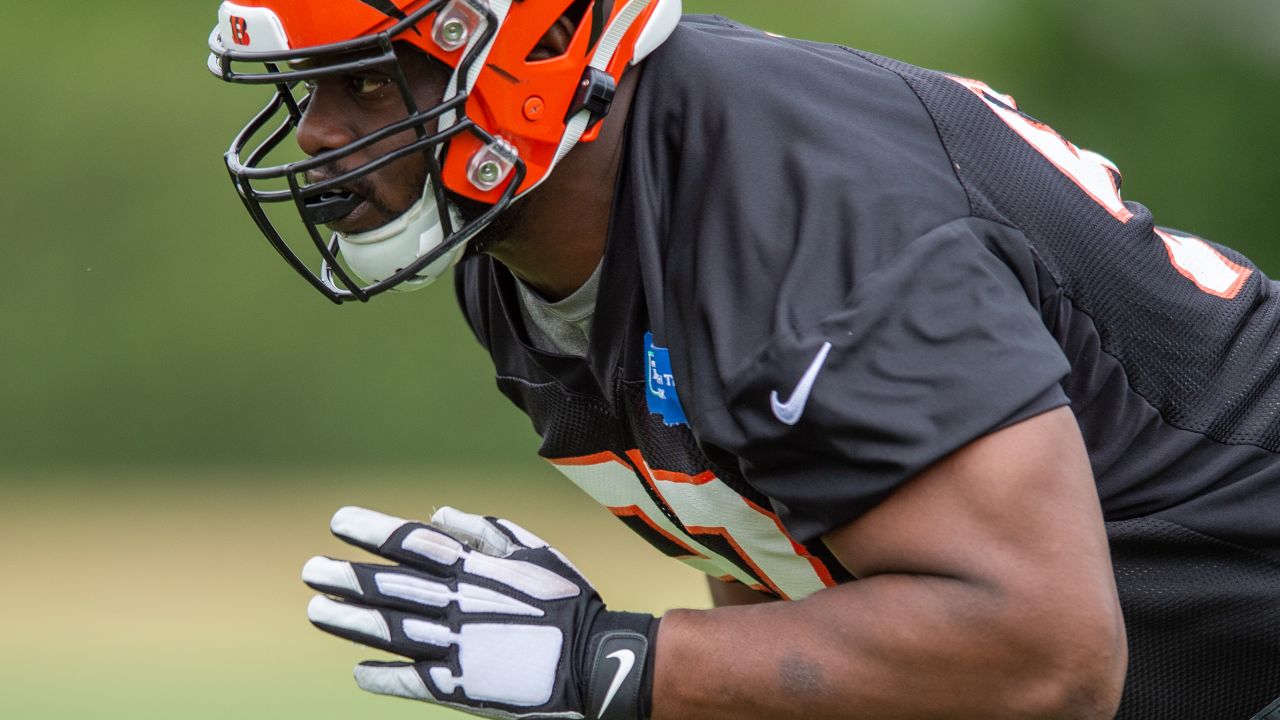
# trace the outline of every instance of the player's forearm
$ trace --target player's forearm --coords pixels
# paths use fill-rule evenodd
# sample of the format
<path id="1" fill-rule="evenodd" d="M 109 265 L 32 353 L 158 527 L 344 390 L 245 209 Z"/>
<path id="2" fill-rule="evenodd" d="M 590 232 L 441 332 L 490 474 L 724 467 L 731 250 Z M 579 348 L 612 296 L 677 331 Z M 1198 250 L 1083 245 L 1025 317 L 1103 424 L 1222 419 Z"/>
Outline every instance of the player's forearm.
<path id="1" fill-rule="evenodd" d="M 1124 662 L 1123 634 L 1117 647 L 1112 628 L 1094 628 L 1088 613 L 1073 615 L 1070 608 L 1014 609 L 1022 600 L 990 587 L 942 577 L 884 575 L 822 591 L 802 601 L 671 613 L 664 618 L 657 646 L 653 720 L 679 719 L 856 718 L 863 720 L 886 718 L 1064 718 L 1093 720 L 1111 717 Z"/>

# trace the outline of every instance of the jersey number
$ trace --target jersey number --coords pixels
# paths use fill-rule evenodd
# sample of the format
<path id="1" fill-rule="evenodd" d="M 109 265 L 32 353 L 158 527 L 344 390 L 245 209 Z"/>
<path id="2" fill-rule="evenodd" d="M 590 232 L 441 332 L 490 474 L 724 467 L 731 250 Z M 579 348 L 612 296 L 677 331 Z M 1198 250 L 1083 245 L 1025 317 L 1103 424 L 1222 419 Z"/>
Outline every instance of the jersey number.
<path id="1" fill-rule="evenodd" d="M 637 450 L 628 453 L 628 462 L 611 452 L 580 458 L 556 460 L 552 463 L 590 496 L 618 516 L 639 518 L 652 530 L 683 551 L 682 561 L 713 577 L 730 578 L 786 599 L 797 599 L 835 583 L 826 567 L 786 534 L 776 516 L 738 494 L 711 473 L 689 476 L 651 468 Z M 678 526 L 654 500 L 654 494 L 680 522 Z M 653 493 L 647 492 L 637 481 L 637 473 Z"/>
<path id="2" fill-rule="evenodd" d="M 1093 200 L 1121 223 L 1126 223 L 1134 217 L 1121 199 L 1118 181 L 1120 174 L 1116 166 L 1100 154 L 1078 148 L 1049 127 L 1019 112 L 1014 98 L 997 92 L 981 81 L 955 77 L 951 78 L 977 95 L 993 112 Z M 1177 271 L 1206 293 L 1226 299 L 1235 299 L 1253 271 L 1231 261 L 1203 240 L 1156 230 L 1156 235 L 1164 242 L 1171 262 Z"/>

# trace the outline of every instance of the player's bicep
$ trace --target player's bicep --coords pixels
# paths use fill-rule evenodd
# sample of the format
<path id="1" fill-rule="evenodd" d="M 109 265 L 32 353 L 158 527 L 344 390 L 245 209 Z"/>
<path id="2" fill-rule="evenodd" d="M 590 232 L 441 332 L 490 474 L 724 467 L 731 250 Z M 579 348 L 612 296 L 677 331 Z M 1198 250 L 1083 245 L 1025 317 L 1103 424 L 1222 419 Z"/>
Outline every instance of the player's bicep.
<path id="1" fill-rule="evenodd" d="M 999 596 L 1055 609 L 1074 608 L 1119 616 L 1103 520 L 1090 466 L 1074 416 L 1068 408 L 1058 408 L 978 439 L 919 474 L 862 517 L 824 536 L 824 541 L 853 574 L 864 579 L 884 574 L 905 574 L 939 576 L 987 586 Z"/>

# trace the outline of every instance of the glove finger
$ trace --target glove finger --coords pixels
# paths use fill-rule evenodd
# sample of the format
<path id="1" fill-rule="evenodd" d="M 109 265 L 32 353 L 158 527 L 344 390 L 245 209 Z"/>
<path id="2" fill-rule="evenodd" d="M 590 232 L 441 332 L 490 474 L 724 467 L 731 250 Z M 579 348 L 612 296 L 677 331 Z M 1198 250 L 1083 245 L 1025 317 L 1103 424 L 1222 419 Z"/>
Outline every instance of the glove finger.
<path id="1" fill-rule="evenodd" d="M 354 675 L 357 685 L 363 690 L 377 694 L 431 702 L 436 701 L 414 664 L 401 662 L 370 662 L 356 664 Z"/>
<path id="2" fill-rule="evenodd" d="M 486 554 L 505 558 L 519 549 L 537 549 L 551 546 L 545 540 L 510 520 L 469 514 L 451 507 L 440 508 L 432 517 L 431 525 L 441 529 L 464 542 L 470 547 Z"/>
<path id="3" fill-rule="evenodd" d="M 563 679 L 559 671 L 563 636 L 558 629 L 545 626 L 478 625 L 465 627 L 457 642 L 468 649 L 459 651 L 459 665 L 443 662 L 395 663 L 365 662 L 356 667 L 357 684 L 371 692 L 414 698 L 460 709 L 467 713 L 491 717 L 582 717 L 577 713 L 559 712 L 546 713 L 533 710 L 555 700 L 557 684 Z M 514 653 L 511 647 L 522 647 L 526 652 Z"/>
<path id="4" fill-rule="evenodd" d="M 466 714 L 500 720 L 517 720 L 536 716 L 532 714 L 519 714 L 491 705 L 478 705 L 468 701 L 464 695 L 455 699 L 452 695 L 443 694 L 435 680 L 426 680 L 432 673 L 443 679 L 452 677 L 448 668 L 426 663 L 417 664 L 367 661 L 355 666 L 354 676 L 359 687 L 367 692 L 428 702 L 444 707 L 454 708 Z M 558 714 L 562 717 L 581 717 L 581 714 Z M 457 685 L 450 680 L 445 684 L 452 686 Z"/>
<path id="5" fill-rule="evenodd" d="M 438 528 L 404 520 L 361 508 L 347 507 L 335 514 L 332 525 L 334 534 L 355 545 L 372 551 L 381 556 L 439 577 L 478 577 L 499 582 L 521 592 L 542 600 L 559 599 L 576 596 L 580 591 L 578 584 L 553 569 L 522 560 L 510 559 L 473 551 L 452 536 L 452 530 L 475 531 L 477 537 L 484 535 L 490 539 L 490 549 L 500 549 L 496 537 L 502 537 L 514 547 L 519 547 L 496 521 L 454 510 L 436 514 L 450 523 L 448 533 Z M 552 551 L 557 558 L 564 557 Z"/>
<path id="6" fill-rule="evenodd" d="M 401 528 L 412 521 L 356 506 L 348 506 L 339 509 L 331 518 L 330 527 L 332 533 L 344 541 L 375 553 Z"/>
<path id="7" fill-rule="evenodd" d="M 431 525 L 466 543 L 469 547 L 485 554 L 497 557 L 506 557 L 522 547 L 518 540 L 493 518 L 467 513 L 451 507 L 443 507 L 436 511 L 431 518 Z"/>
<path id="8" fill-rule="evenodd" d="M 442 576 L 453 574 L 453 566 L 470 551 L 463 543 L 434 527 L 415 521 L 411 521 L 359 507 L 345 507 L 336 512 L 331 521 L 331 532 L 344 541 L 388 559 L 414 567 L 424 568 L 430 573 Z"/>
<path id="9" fill-rule="evenodd" d="M 455 589 L 441 579 L 408 568 L 346 562 L 323 557 L 314 557 L 303 568 L 303 579 L 310 587 L 321 592 L 366 604 L 389 608 L 435 618 L 442 618 L 451 604 L 464 613 L 515 615 L 541 617 L 544 611 L 496 591 L 466 582 L 458 582 Z"/>
<path id="10" fill-rule="evenodd" d="M 484 555 L 500 559 L 497 564 L 484 557 L 474 554 L 467 559 L 466 570 L 506 583 L 519 590 L 547 600 L 538 590 L 530 591 L 528 581 L 512 580 L 512 574 L 522 572 L 514 565 L 502 565 L 501 559 L 524 560 L 537 553 L 519 553 L 524 550 L 549 552 L 584 585 L 594 588 L 581 572 L 569 559 L 538 536 L 509 520 L 469 514 L 450 507 L 443 507 L 434 514 L 431 521 L 433 526 L 464 542 L 471 548 Z"/>
<path id="11" fill-rule="evenodd" d="M 319 595 L 313 597 L 308 607 L 308 619 L 320 630 L 351 641 L 418 661 L 448 658 L 450 645 L 454 644 L 455 638 L 448 626 L 406 613 L 338 601 Z"/>
<path id="12" fill-rule="evenodd" d="M 502 527 L 505 531 L 525 547 L 534 549 L 550 547 L 550 544 L 538 536 L 524 528 L 506 519 L 496 519 L 496 523 Z"/>

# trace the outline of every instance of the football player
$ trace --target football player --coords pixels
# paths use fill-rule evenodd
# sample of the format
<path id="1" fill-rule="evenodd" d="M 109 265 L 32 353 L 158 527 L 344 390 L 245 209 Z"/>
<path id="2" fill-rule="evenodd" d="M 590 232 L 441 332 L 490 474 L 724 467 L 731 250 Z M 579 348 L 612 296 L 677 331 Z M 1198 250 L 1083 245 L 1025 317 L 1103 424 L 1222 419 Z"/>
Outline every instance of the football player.
<path id="1" fill-rule="evenodd" d="M 318 591 L 308 615 L 322 630 L 400 655 L 404 662 L 360 664 L 360 687 L 500 718 L 1138 718 L 1245 720 L 1280 695 L 1280 385 L 1280 292 L 1239 252 L 1156 224 L 1147 208 L 1121 199 L 1119 170 L 1021 111 L 1013 99 L 975 80 L 932 72 L 857 50 L 772 36 L 719 17 L 682 17 L 679 0 L 227 0 L 211 39 L 211 70 L 227 81 L 267 85 L 275 92 L 225 156 L 236 188 L 265 237 L 312 287 L 338 303 L 421 287 L 452 270 L 462 311 L 493 360 L 500 390 L 528 416 L 542 439 L 540 454 L 661 551 L 707 572 L 718 608 L 653 616 L 610 610 L 564 555 L 513 522 L 445 509 L 424 523 L 352 507 L 337 512 L 331 530 L 385 562 L 312 559 L 303 579 Z"/>

